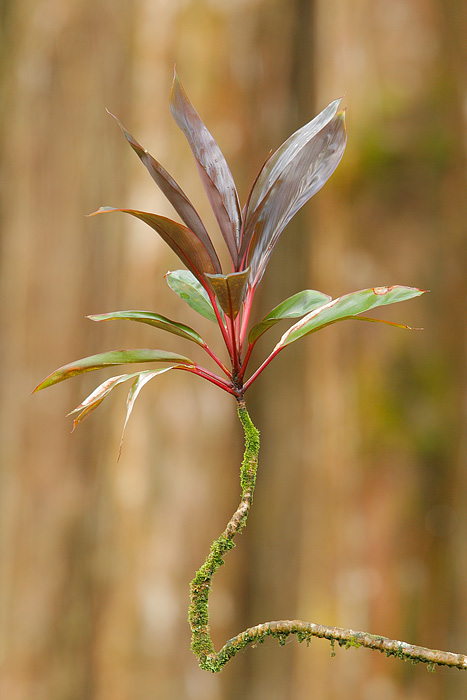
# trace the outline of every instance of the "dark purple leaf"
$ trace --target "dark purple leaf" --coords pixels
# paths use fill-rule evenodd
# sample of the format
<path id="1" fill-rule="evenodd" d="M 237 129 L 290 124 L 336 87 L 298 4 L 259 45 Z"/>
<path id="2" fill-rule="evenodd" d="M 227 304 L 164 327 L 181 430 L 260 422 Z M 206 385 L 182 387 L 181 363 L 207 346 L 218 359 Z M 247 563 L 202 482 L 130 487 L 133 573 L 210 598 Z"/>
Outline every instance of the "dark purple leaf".
<path id="1" fill-rule="evenodd" d="M 170 100 L 170 109 L 175 122 L 184 133 L 195 157 L 203 184 L 227 246 L 234 265 L 237 265 L 241 219 L 241 213 L 238 195 L 229 167 L 218 145 L 189 100 L 176 74 L 175 73 Z"/>
<path id="2" fill-rule="evenodd" d="M 97 214 L 113 212 L 122 212 L 127 213 L 143 221 L 156 231 L 198 279 L 202 280 L 205 273 L 216 274 L 216 269 L 212 260 L 203 243 L 193 233 L 190 229 L 170 219 L 151 213 L 128 209 L 103 207 L 88 216 L 93 216 Z"/>
<path id="3" fill-rule="evenodd" d="M 251 214 L 258 206 L 261 201 L 268 193 L 287 165 L 291 162 L 304 146 L 316 136 L 331 120 L 336 115 L 341 99 L 337 99 L 332 102 L 318 115 L 294 133 L 269 157 L 259 173 L 251 194 L 248 209 Z"/>
<path id="4" fill-rule="evenodd" d="M 320 189 L 335 170 L 344 152 L 346 141 L 344 111 L 332 116 L 338 104 L 333 102 L 326 110 L 308 125 L 308 129 L 304 127 L 287 141 L 271 158 L 264 168 L 258 179 L 251 196 L 246 218 L 244 234 L 240 256 L 242 259 L 248 248 L 246 262 L 251 268 L 250 284 L 255 287 L 260 280 L 273 249 L 284 228 L 297 211 Z M 314 121 L 316 128 L 311 128 Z"/>
<path id="5" fill-rule="evenodd" d="M 160 163 L 155 160 L 136 140 L 123 126 L 116 116 L 108 112 L 117 122 L 129 144 L 139 157 L 158 186 L 177 212 L 186 225 L 196 236 L 203 244 L 210 257 L 217 272 L 221 273 L 221 266 L 210 238 L 198 214 L 190 201 L 176 182 Z"/>

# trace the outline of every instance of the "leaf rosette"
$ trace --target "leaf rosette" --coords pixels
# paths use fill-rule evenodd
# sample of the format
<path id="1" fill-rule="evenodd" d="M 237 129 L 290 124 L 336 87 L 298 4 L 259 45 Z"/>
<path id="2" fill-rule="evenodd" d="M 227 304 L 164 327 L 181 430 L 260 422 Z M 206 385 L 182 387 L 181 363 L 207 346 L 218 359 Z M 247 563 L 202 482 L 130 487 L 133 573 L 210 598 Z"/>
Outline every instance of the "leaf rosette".
<path id="1" fill-rule="evenodd" d="M 184 134 L 192 151 L 204 187 L 229 255 L 231 270 L 224 271 L 210 236 L 194 206 L 168 171 L 116 120 L 125 138 L 180 218 L 182 223 L 157 214 L 129 208 L 102 207 L 91 215 L 123 212 L 144 222 L 162 238 L 183 263 L 185 269 L 168 272 L 166 278 L 169 287 L 197 313 L 219 326 L 229 360 L 222 360 L 193 328 L 150 311 L 128 310 L 88 316 L 92 321 L 127 320 L 145 324 L 192 342 L 204 350 L 221 371 L 220 375 L 183 356 L 161 350 L 142 349 L 112 351 L 91 356 L 61 367 L 39 384 L 36 391 L 85 372 L 128 363 L 162 362 L 170 366 L 160 370 L 148 370 L 112 377 L 101 384 L 72 413 L 78 413 L 73 425 L 82 421 L 121 383 L 132 379 L 125 426 L 141 388 L 152 378 L 172 369 L 187 371 L 207 380 L 241 400 L 246 390 L 277 354 L 293 342 L 341 320 L 380 321 L 361 315 L 374 308 L 410 299 L 424 293 L 420 289 L 396 285 L 363 290 L 334 299 L 325 293 L 313 290 L 303 290 L 280 303 L 259 322 L 250 327 L 249 322 L 254 296 L 277 242 L 291 219 L 321 188 L 333 173 L 342 158 L 346 144 L 345 111 L 340 109 L 340 100 L 334 100 L 321 113 L 294 133 L 273 153 L 269 155 L 253 183 L 243 208 L 229 167 L 217 143 L 190 101 L 176 73 L 170 96 L 170 111 L 177 125 Z M 265 360 L 248 376 L 251 355 L 258 339 L 282 321 L 293 321 Z"/>

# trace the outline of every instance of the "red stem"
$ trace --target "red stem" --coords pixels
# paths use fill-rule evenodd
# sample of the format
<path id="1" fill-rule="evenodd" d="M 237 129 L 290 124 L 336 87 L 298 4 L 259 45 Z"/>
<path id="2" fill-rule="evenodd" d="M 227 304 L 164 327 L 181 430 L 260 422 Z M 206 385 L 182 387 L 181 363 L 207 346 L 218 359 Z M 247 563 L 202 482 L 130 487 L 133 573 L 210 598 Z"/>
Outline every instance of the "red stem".
<path id="1" fill-rule="evenodd" d="M 240 353 L 242 352 L 247 330 L 250 314 L 253 299 L 254 289 L 249 287 L 246 298 L 243 305 L 243 312 L 239 342 Z"/>
<path id="2" fill-rule="evenodd" d="M 179 369 L 190 372 L 199 376 L 209 381 L 232 395 L 236 395 L 232 385 L 228 384 L 223 379 L 211 372 L 197 365 L 180 365 Z"/>
<path id="3" fill-rule="evenodd" d="M 225 343 L 229 354 L 232 359 L 233 356 L 232 339 L 229 334 L 228 330 L 224 324 L 218 309 L 215 295 L 211 289 L 211 288 L 206 285 L 205 288 L 208 294 L 219 326 Z"/>
<path id="4" fill-rule="evenodd" d="M 235 328 L 235 321 L 229 316 L 227 316 L 228 327 L 229 333 L 231 339 L 232 347 L 232 351 L 231 355 L 233 371 L 238 374 L 240 369 L 239 362 L 238 350 L 237 346 Z"/>
<path id="5" fill-rule="evenodd" d="M 254 347 L 254 343 L 250 343 L 248 347 L 247 351 L 243 360 L 242 366 L 239 373 L 239 378 L 242 379 L 245 373 L 251 354 Z"/>
<path id="6" fill-rule="evenodd" d="M 231 374 L 214 352 L 210 349 L 206 343 L 203 343 L 203 348 L 207 353 L 216 363 L 225 374 L 230 378 Z"/>
<path id="7" fill-rule="evenodd" d="M 248 390 L 247 389 L 272 360 L 284 347 L 281 347 L 274 350 L 266 359 L 262 364 L 256 371 L 247 381 L 244 385 L 244 391 Z"/>

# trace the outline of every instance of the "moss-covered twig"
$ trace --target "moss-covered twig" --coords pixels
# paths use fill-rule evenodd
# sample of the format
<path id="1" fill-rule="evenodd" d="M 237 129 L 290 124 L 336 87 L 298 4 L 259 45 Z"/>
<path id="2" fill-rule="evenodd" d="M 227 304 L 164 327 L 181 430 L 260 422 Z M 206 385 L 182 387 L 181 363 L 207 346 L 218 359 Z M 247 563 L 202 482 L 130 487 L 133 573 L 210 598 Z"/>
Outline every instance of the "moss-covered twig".
<path id="1" fill-rule="evenodd" d="M 333 649 L 335 641 L 340 646 L 345 648 L 356 647 L 364 647 L 384 653 L 388 656 L 394 656 L 404 660 L 409 660 L 415 664 L 421 662 L 428 664 L 429 670 L 433 670 L 437 664 L 467 670 L 467 656 L 418 646 L 376 635 L 344 628 L 333 627 L 297 620 L 280 620 L 257 625 L 246 630 L 228 641 L 215 656 L 214 662 L 209 670 L 214 671 L 220 671 L 225 664 L 242 649 L 248 645 L 261 643 L 268 635 L 277 638 L 280 644 L 284 644 L 289 635 L 296 634 L 299 642 L 305 641 L 308 645 L 312 637 L 323 638 L 330 641 Z"/>
<path id="2" fill-rule="evenodd" d="M 216 652 L 210 635 L 209 622 L 208 599 L 213 575 L 222 564 L 225 553 L 234 547 L 233 538 L 245 525 L 252 502 L 257 470 L 259 446 L 259 432 L 252 423 L 243 400 L 238 400 L 238 414 L 245 433 L 245 450 L 241 470 L 241 480 L 242 494 L 240 504 L 222 534 L 212 544 L 207 558 L 190 585 L 191 601 L 189 611 L 189 620 L 192 632 L 192 650 L 198 659 L 201 668 L 213 672 L 220 672 L 224 665 L 240 651 L 250 644 L 254 645 L 263 642 L 267 636 L 274 637 L 283 645 L 289 635 L 295 634 L 299 642 L 309 643 L 312 637 L 323 638 L 330 641 L 333 651 L 335 643 L 343 647 L 365 647 L 415 663 L 424 662 L 431 671 L 438 665 L 467 670 L 467 656 L 418 646 L 376 635 L 344 628 L 326 626 L 299 620 L 272 621 L 249 628 L 228 641 L 220 650 Z"/>
<path id="3" fill-rule="evenodd" d="M 238 400 L 238 414 L 244 430 L 245 438 L 245 449 L 243 461 L 241 467 L 241 480 L 242 494 L 240 503 L 221 536 L 212 543 L 208 557 L 203 565 L 196 574 L 190 585 L 190 596 L 189 621 L 192 632 L 191 649 L 197 657 L 201 668 L 215 672 L 220 671 L 225 662 L 220 664 L 211 639 L 209 628 L 209 622 L 208 599 L 213 575 L 223 563 L 223 557 L 227 551 L 234 547 L 233 538 L 245 525 L 252 502 L 258 461 L 258 455 L 260 444 L 258 431 L 252 423 L 243 400 Z"/>

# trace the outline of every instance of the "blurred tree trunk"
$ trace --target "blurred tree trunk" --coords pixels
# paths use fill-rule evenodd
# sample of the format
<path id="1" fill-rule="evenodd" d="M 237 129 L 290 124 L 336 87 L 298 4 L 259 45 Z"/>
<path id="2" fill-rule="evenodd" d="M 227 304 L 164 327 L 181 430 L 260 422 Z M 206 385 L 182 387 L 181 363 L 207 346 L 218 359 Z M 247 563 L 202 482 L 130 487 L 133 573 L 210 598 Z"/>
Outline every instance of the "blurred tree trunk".
<path id="1" fill-rule="evenodd" d="M 114 347 L 153 346 L 188 352 L 183 344 L 147 327 L 88 323 L 86 313 L 144 307 L 192 325 L 191 311 L 164 287 L 163 273 L 179 264 L 152 231 L 119 215 L 86 220 L 83 215 L 105 204 L 128 206 L 174 215 L 103 109 L 107 106 L 169 170 L 196 204 L 210 231 L 217 231 L 186 142 L 171 120 L 167 104 L 174 62 L 195 105 L 224 151 L 243 199 L 265 156 L 332 99 L 346 92 L 350 139 L 345 159 L 328 185 L 283 234 L 261 286 L 257 318 L 287 296 L 310 286 L 336 296 L 365 286 L 398 283 L 432 289 L 432 294 L 383 316 L 426 329 L 422 335 L 370 324 L 339 324 L 284 351 L 246 397 L 262 436 L 258 485 L 249 525 L 214 582 L 211 607 L 213 635 L 218 645 L 250 624 L 294 616 L 463 651 L 467 621 L 464 590 L 467 582 L 465 476 L 466 319 L 465 174 L 465 7 L 457 2 L 402 0 L 392 3 L 293 0 L 212 2 L 11 0 L 1 10 L 0 221 L 1 362 L 0 435 L 0 696 L 13 700 L 219 700 L 237 697 L 299 700 L 312 695 L 324 700 L 367 698 L 426 700 L 463 696 L 464 676 L 448 670 L 431 674 L 364 651 L 339 651 L 332 660 L 326 643 L 314 640 L 308 650 L 291 640 L 283 649 L 271 641 L 234 659 L 219 678 L 200 671 L 190 651 L 186 613 L 189 580 L 237 505 L 241 435 L 231 398 L 187 375 L 162 377 L 142 392 L 128 428 L 121 460 L 115 463 L 126 392 L 112 398 L 70 437 L 64 416 L 105 376 L 88 374 L 31 398 L 28 392 L 52 369 L 79 357 Z M 255 354 L 258 363 L 273 341 L 272 329 Z M 201 335 L 213 328 L 201 319 L 194 324 Z"/>
<path id="2" fill-rule="evenodd" d="M 313 245 L 313 283 L 334 297 L 348 290 L 396 282 L 431 289 L 433 293 L 413 304 L 396 308 L 383 316 L 426 329 L 420 336 L 362 324 L 335 326 L 310 340 L 310 467 L 301 486 L 304 506 L 299 617 L 371 631 L 424 645 L 463 650 L 465 631 L 465 608 L 456 589 L 466 581 L 461 541 L 467 536 L 460 482 L 465 482 L 465 453 L 460 452 L 465 398 L 465 221 L 465 144 L 466 122 L 460 111 L 466 78 L 464 37 L 467 16 L 457 3 L 396 3 L 391 13 L 382 4 L 363 2 L 356 7 L 342 0 L 318 4 L 319 47 L 317 57 L 318 95 L 327 98 L 347 92 L 350 141 L 343 164 L 317 200 L 318 232 Z M 300 651 L 294 689 L 295 697 L 303 697 L 311 686 L 320 698 L 404 697 L 429 699 L 460 696 L 466 680 L 444 670 L 431 677 L 423 669 L 394 664 L 378 655 L 339 651 L 333 660 L 325 644 Z"/>
<path id="3" fill-rule="evenodd" d="M 306 349 L 304 344 L 297 344 L 275 360 L 273 364 L 260 378 L 247 399 L 261 432 L 262 442 L 257 490 L 250 520 L 251 529 L 248 534 L 248 558 L 250 577 L 247 592 L 245 625 L 274 619 L 293 618 L 296 614 L 299 573 L 298 542 L 301 516 L 300 489 L 306 457 L 304 447 L 306 424 L 304 420 L 306 393 L 304 379 L 305 373 Z M 269 148 L 275 149 L 293 132 L 311 119 L 314 114 L 314 3 L 307 0 L 295 0 L 290 3 L 265 3 L 258 18 L 258 44 L 263 57 L 264 73 L 260 98 L 262 104 L 272 104 L 282 117 L 275 130 L 271 133 L 272 120 L 268 111 L 262 120 L 257 120 L 251 125 L 257 139 L 266 132 L 269 137 Z M 311 240 L 306 217 L 300 212 L 287 228 L 277 246 L 260 287 L 258 299 L 262 316 L 283 300 L 309 286 L 309 264 Z M 244 684 L 247 697 L 266 697 L 271 700 L 293 700 L 293 686 L 295 644 L 289 644 L 282 648 L 270 640 L 260 649 L 247 657 L 248 669 Z M 273 343 L 272 332 L 261 347 L 263 354 Z M 280 45 L 281 51 L 274 50 Z"/>
<path id="4" fill-rule="evenodd" d="M 123 1 L 110 5 L 87 2 L 33 2 L 19 0 L 4 4 L 1 78 L 2 108 L 0 145 L 1 157 L 1 319 L 2 337 L 1 380 L 2 385 L 0 440 L 2 446 L 1 501 L 0 696 L 15 700 L 25 698 L 91 698 L 94 693 L 94 649 L 96 622 L 102 600 L 102 577 L 95 569 L 99 530 L 103 524 L 96 511 L 102 497 L 102 473 L 108 447 L 114 443 L 106 423 L 95 422 L 83 440 L 72 438 L 62 416 L 81 399 L 90 382 L 77 382 L 48 397 L 30 398 L 31 390 L 52 368 L 89 353 L 93 346 L 85 333 L 83 316 L 92 308 L 108 306 L 115 295 L 120 271 L 121 225 L 115 221 L 112 231 L 104 221 L 101 234 L 91 239 L 84 215 L 93 209 L 100 197 L 123 195 L 117 139 L 104 119 L 104 104 L 110 99 L 124 112 L 124 93 L 128 83 L 130 19 Z M 112 328 L 101 333 L 102 344 L 116 342 Z"/>

